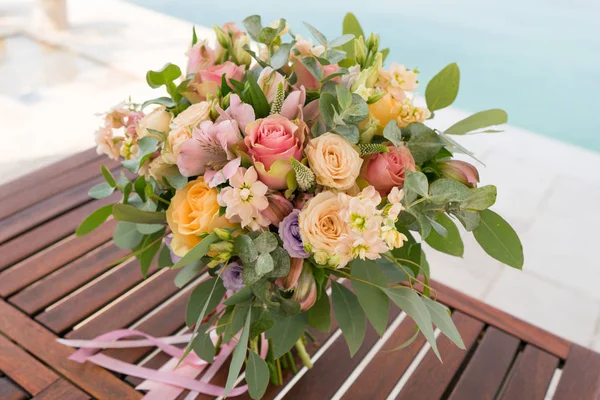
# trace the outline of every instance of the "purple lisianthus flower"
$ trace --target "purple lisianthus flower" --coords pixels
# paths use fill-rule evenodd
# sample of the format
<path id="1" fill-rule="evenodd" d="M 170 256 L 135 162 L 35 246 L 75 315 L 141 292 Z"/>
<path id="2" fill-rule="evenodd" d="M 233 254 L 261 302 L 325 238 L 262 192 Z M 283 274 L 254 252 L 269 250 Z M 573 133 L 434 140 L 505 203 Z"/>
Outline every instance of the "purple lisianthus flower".
<path id="1" fill-rule="evenodd" d="M 233 261 L 226 266 L 221 276 L 225 288 L 234 292 L 241 290 L 245 286 L 242 278 L 242 270 L 243 268 L 239 261 Z"/>
<path id="2" fill-rule="evenodd" d="M 279 227 L 279 236 L 283 242 L 283 246 L 292 258 L 308 258 L 310 255 L 305 251 L 300 234 L 299 227 L 298 216 L 301 210 L 295 209 L 280 222 Z"/>
<path id="3" fill-rule="evenodd" d="M 173 239 L 173 235 L 169 235 L 165 237 L 164 238 L 164 242 L 170 252 L 170 256 L 172 261 L 174 264 L 178 262 L 183 257 L 178 256 L 173 252 L 172 248 L 171 243 Z"/>

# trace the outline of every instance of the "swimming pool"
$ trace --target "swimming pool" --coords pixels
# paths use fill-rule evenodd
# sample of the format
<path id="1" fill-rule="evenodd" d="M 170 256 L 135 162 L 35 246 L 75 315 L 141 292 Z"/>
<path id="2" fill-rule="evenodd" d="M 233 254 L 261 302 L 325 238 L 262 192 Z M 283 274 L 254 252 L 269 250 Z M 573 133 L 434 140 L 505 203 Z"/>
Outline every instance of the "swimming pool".
<path id="1" fill-rule="evenodd" d="M 348 11 L 355 13 L 366 32 L 380 32 L 382 46 L 391 48 L 390 59 L 419 69 L 424 83 L 448 63 L 456 61 L 461 69 L 461 89 L 454 106 L 469 111 L 498 107 L 508 111 L 510 124 L 600 152 L 600 3 L 592 0 L 571 0 L 567 3 L 556 0 L 404 0 L 395 1 L 383 0 L 350 1 L 330 0 L 303 0 L 299 1 L 235 0 L 129 0 L 134 3 L 204 26 L 233 21 L 239 24 L 247 15 L 260 14 L 266 24 L 284 16 L 292 25 L 293 31 L 309 37 L 301 21 L 308 21 L 330 37 L 340 34 L 343 15 Z"/>

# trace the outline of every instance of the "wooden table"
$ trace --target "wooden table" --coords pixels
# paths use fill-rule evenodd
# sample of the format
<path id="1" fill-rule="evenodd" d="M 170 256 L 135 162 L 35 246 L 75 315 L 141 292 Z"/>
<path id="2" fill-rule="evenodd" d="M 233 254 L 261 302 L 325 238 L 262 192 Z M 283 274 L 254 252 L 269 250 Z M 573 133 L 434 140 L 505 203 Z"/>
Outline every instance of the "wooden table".
<path id="1" fill-rule="evenodd" d="M 118 199 L 91 200 L 86 190 L 101 181 L 100 164 L 116 171 L 118 164 L 88 150 L 2 186 L 0 198 L 0 399 L 137 399 L 144 395 L 134 389 L 138 378 L 118 376 L 89 363 L 79 364 L 66 359 L 74 351 L 57 343 L 58 337 L 88 339 L 112 329 L 134 327 L 156 336 L 174 335 L 184 327 L 184 313 L 188 296 L 199 279 L 180 290 L 173 285 L 174 272 L 151 267 L 148 279 L 143 280 L 136 260 L 107 267 L 128 253 L 115 247 L 111 241 L 115 221 L 110 221 L 88 236 L 76 238 L 72 232 L 91 211 Z M 445 363 L 439 363 L 421 336 L 409 347 L 393 353 L 386 351 L 411 338 L 414 324 L 398 309 L 391 309 L 389 328 L 383 340 L 369 327 L 363 345 L 354 358 L 350 358 L 346 344 L 335 324 L 330 334 L 314 333 L 319 345 L 309 345 L 309 351 L 316 361 L 313 370 L 302 370 L 299 380 L 287 373 L 283 387 L 269 387 L 266 398 L 284 395 L 286 399 L 369 399 L 399 398 L 404 399 L 544 399 L 548 392 L 555 399 L 600 399 L 600 355 L 535 327 L 438 283 L 434 283 L 439 299 L 453 310 L 452 316 L 468 350 L 459 350 L 443 336 L 438 337 L 438 345 Z M 106 352 L 122 360 L 156 368 L 166 361 L 166 356 L 148 347 Z M 211 382 L 224 385 L 227 370 L 223 368 Z"/>

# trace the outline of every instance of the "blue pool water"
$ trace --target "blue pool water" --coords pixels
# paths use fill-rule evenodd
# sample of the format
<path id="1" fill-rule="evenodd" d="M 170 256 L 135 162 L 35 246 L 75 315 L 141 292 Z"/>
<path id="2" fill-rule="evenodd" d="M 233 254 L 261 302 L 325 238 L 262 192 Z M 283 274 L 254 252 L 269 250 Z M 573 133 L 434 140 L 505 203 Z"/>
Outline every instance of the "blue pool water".
<path id="1" fill-rule="evenodd" d="M 382 46 L 391 48 L 390 59 L 411 67 L 418 67 L 421 72 L 421 82 L 425 83 L 439 70 L 451 62 L 457 62 L 461 69 L 461 87 L 455 106 L 472 112 L 495 107 L 503 108 L 509 113 L 509 123 L 592 150 L 600 151 L 600 2 L 593 0 L 380 0 L 349 1 L 333 0 L 268 1 L 264 0 L 129 0 L 134 3 L 204 26 L 233 21 L 239 24 L 247 15 L 260 14 L 266 24 L 284 16 L 292 25 L 292 31 L 310 37 L 301 21 L 307 21 L 331 38 L 340 34 L 343 16 L 348 10 L 356 14 L 365 32 L 380 33 Z M 182 38 L 183 47 L 189 38 Z"/>

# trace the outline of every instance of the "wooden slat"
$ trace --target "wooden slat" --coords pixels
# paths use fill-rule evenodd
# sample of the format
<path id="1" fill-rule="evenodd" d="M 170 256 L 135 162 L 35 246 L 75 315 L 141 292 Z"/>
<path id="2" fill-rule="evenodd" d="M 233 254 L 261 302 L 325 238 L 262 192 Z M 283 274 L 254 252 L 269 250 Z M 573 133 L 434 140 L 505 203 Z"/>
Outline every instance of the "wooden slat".
<path id="1" fill-rule="evenodd" d="M 32 354 L 69 380 L 97 399 L 139 399 L 143 396 L 132 388 L 105 370 L 90 363 L 80 364 L 67 359 L 75 351 L 56 342 L 57 337 L 49 331 L 6 302 L 0 300 L 0 331 L 20 346 Z"/>
<path id="2" fill-rule="evenodd" d="M 437 342 L 439 351 L 443 361 L 442 363 L 430 349 L 406 384 L 399 393 L 398 399 L 439 399 L 447 390 L 448 386 L 464 361 L 470 349 L 475 343 L 484 325 L 483 323 L 466 315 L 459 311 L 455 311 L 451 317 L 462 337 L 466 350 L 461 350 L 445 336 L 442 333 L 438 338 Z"/>
<path id="3" fill-rule="evenodd" d="M 0 334 L 0 369 L 9 377 L 21 387 L 34 396 L 39 393 L 54 382 L 60 378 L 58 376 L 29 354 L 6 338 Z"/>
<path id="4" fill-rule="evenodd" d="M 83 392 L 79 389 L 74 386 L 67 381 L 63 379 L 59 379 L 40 393 L 32 398 L 35 400 L 85 400 L 90 399 L 90 396 Z"/>
<path id="5" fill-rule="evenodd" d="M 600 399 L 600 354 L 599 354 L 575 344 L 573 344 L 563 368 L 562 374 L 553 398 L 555 400 L 590 399 Z"/>
<path id="6" fill-rule="evenodd" d="M 292 388 L 286 395 L 286 399 L 319 399 L 330 398 L 337 391 L 375 343 L 379 340 L 379 335 L 369 323 L 362 346 L 352 358 L 350 355 L 347 344 L 343 336 L 338 337 L 337 339 L 318 361 L 313 368 L 306 373 Z M 388 322 L 393 320 L 399 315 L 400 311 L 397 307 L 393 306 L 390 311 Z"/>
<path id="7" fill-rule="evenodd" d="M 103 158 L 106 156 L 99 156 L 94 148 L 92 148 L 73 155 L 50 165 L 51 166 L 45 166 L 30 173 L 9 182 L 5 183 L 0 186 L 0 200 L 6 198 L 13 196 L 22 191 L 40 183 L 55 177 L 65 172 L 87 163 L 93 162 L 94 160 Z"/>
<path id="8" fill-rule="evenodd" d="M 14 384 L 9 378 L 5 377 L 0 374 L 0 399 L 5 400 L 24 400 L 29 397 L 26 391 Z"/>
<path id="9" fill-rule="evenodd" d="M 531 345 L 527 345 L 522 353 L 518 356 L 513 369 L 502 393 L 501 399 L 508 400 L 519 398 L 531 400 L 543 400 L 547 391 L 549 384 L 558 364 L 558 358 Z"/>
<path id="10" fill-rule="evenodd" d="M 500 388 L 511 366 L 520 343 L 519 339 L 509 335 L 493 327 L 488 327 L 482 340 L 464 371 L 461 375 L 449 399 L 452 400 L 469 400 L 473 399 L 490 400 L 494 399 Z"/>
<path id="11" fill-rule="evenodd" d="M 11 196 L 3 199 L 2 206 L 0 210 L 0 219 L 3 219 L 10 215 L 33 205 L 39 202 L 79 184 L 101 175 L 100 166 L 104 165 L 109 169 L 113 169 L 119 166 L 119 162 L 105 158 L 99 158 L 76 168 L 72 169 L 62 174 L 55 175 L 51 178 L 37 182 L 29 188 L 25 189 L 18 195 Z M 47 168 L 51 169 L 52 165 Z"/>
<path id="12" fill-rule="evenodd" d="M 68 294 L 110 269 L 110 265 L 124 257 L 132 251 L 130 250 L 117 248 L 111 241 L 96 249 L 37 282 L 35 285 L 28 287 L 9 299 L 11 303 L 16 305 L 29 314 L 34 314 L 45 308 L 64 297 Z"/>
<path id="13" fill-rule="evenodd" d="M 125 297 L 105 311 L 88 322 L 76 330 L 68 333 L 66 337 L 74 339 L 90 339 L 100 334 L 110 330 L 123 328 L 139 319 L 158 306 L 169 297 L 179 290 L 174 283 L 174 278 L 179 271 L 175 270 L 167 270 L 162 273 Z M 184 315 L 180 315 L 181 322 L 185 322 Z"/>
<path id="14" fill-rule="evenodd" d="M 562 359 L 566 359 L 571 343 L 566 340 L 532 325 L 511 315 L 448 287 L 438 282 L 432 282 L 431 285 L 437 292 L 437 300 L 442 303 L 452 308 L 456 308 L 471 316 L 498 328 L 528 343 L 530 343 Z"/>
<path id="15" fill-rule="evenodd" d="M 83 255 L 106 242 L 111 238 L 116 226 L 116 221 L 110 220 L 86 236 L 78 238 L 73 235 L 66 238 L 60 242 L 36 254 L 1 272 L 0 273 L 0 297 L 6 297 L 10 295 Z"/>
<path id="16" fill-rule="evenodd" d="M 143 277 L 140 270 L 140 263 L 136 260 L 132 260 L 120 266 L 116 267 L 112 273 L 105 275 L 85 288 L 54 307 L 36 316 L 35 319 L 43 324 L 54 332 L 59 333 L 64 331 L 81 321 L 102 307 L 142 281 Z M 149 274 L 153 273 L 157 270 L 156 262 L 149 268 Z"/>
<path id="17" fill-rule="evenodd" d="M 0 252 L 3 256 L 0 260 L 0 270 L 3 270 L 9 266 L 24 259 L 29 256 L 73 233 L 78 225 L 90 214 L 97 209 L 105 205 L 116 202 L 119 194 L 115 193 L 107 198 L 91 202 L 84 205 L 29 231 L 26 233 L 0 245 Z"/>

